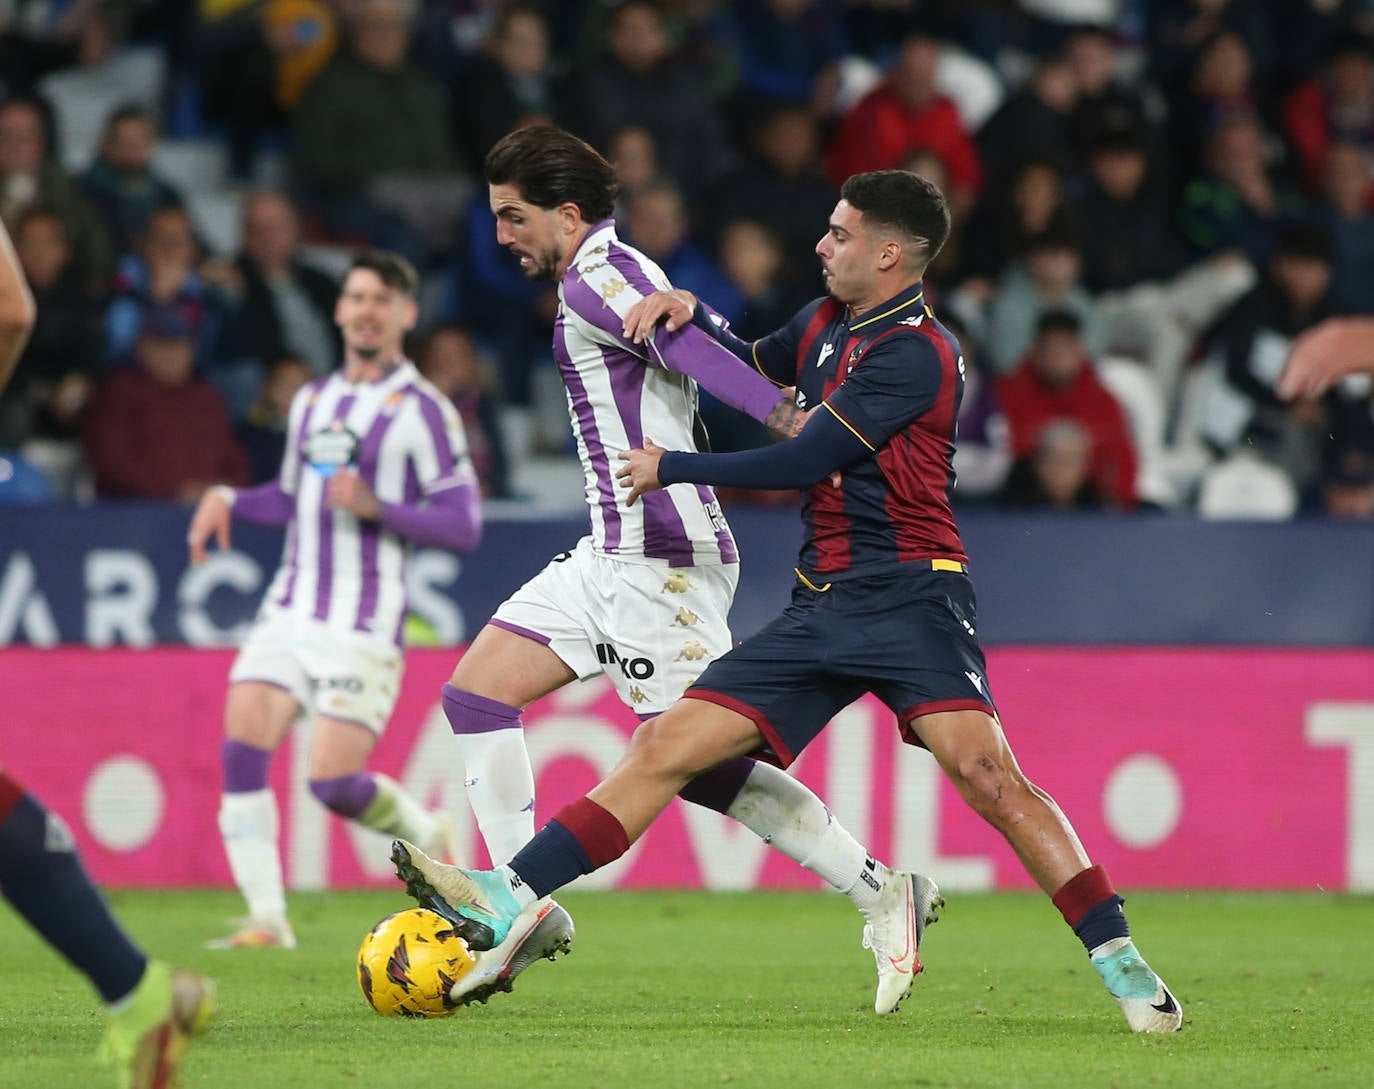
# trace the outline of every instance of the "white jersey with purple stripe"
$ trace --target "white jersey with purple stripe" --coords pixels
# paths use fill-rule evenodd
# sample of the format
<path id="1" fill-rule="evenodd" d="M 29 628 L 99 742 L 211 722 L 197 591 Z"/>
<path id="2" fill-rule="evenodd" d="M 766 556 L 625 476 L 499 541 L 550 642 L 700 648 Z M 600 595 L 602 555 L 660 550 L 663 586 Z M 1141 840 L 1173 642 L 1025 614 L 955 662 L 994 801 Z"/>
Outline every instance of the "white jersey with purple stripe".
<path id="1" fill-rule="evenodd" d="M 289 414 L 288 443 L 281 468 L 280 487 L 295 500 L 295 513 L 288 527 L 282 563 L 263 601 L 264 611 L 285 611 L 328 624 L 331 629 L 364 633 L 398 644 L 406 611 L 405 573 L 410 546 L 397 534 L 375 522 L 362 522 L 348 511 L 325 506 L 327 479 L 340 465 L 354 468 L 382 502 L 412 504 L 474 480 L 462 423 L 451 402 L 420 375 L 412 363 L 405 361 L 379 382 L 349 383 L 340 370 L 309 384 L 296 395 Z"/>
<path id="2" fill-rule="evenodd" d="M 619 241 L 612 221 L 595 225 L 578 248 L 559 286 L 559 309 L 554 331 L 554 354 L 566 388 L 571 419 L 584 477 L 584 494 L 590 510 L 592 545 L 595 551 L 629 560 L 644 558 L 683 567 L 739 562 L 736 544 L 711 488 L 700 485 L 678 485 L 643 495 L 633 508 L 624 505 L 628 490 L 615 482 L 618 452 L 642 446 L 646 436 L 665 449 L 697 451 L 694 429 L 698 399 L 696 380 L 672 368 L 655 343 L 635 345 L 622 336 L 623 315 L 646 294 L 672 287 L 661 269 L 643 254 Z"/>

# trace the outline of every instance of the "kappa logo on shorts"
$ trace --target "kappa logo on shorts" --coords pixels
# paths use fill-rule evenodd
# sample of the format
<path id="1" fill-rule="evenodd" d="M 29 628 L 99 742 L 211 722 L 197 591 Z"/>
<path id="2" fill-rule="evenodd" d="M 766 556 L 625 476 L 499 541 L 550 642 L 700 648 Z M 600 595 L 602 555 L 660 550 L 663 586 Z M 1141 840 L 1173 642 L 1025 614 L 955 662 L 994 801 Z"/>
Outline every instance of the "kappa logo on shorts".
<path id="1" fill-rule="evenodd" d="M 687 571 L 674 569 L 670 569 L 668 576 L 662 590 L 667 593 L 680 594 L 696 589 L 695 584 L 691 581 Z"/>
<path id="2" fill-rule="evenodd" d="M 701 641 L 693 640 L 684 644 L 680 652 L 674 661 L 697 661 L 707 657 L 709 653 L 708 649 Z"/>
<path id="3" fill-rule="evenodd" d="M 635 685 L 630 685 L 628 692 L 628 696 L 631 703 L 637 705 L 647 701 L 647 696 L 639 686 Z"/>

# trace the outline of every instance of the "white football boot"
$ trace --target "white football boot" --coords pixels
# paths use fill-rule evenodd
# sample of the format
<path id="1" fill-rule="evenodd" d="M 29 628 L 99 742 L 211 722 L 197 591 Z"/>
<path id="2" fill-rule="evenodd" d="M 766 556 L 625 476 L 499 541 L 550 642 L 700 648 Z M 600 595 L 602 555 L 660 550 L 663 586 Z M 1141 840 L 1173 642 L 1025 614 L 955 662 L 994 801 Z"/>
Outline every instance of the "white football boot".
<path id="1" fill-rule="evenodd" d="M 1137 951 L 1129 936 L 1110 940 L 1091 951 L 1090 958 L 1093 966 L 1102 977 L 1109 991 L 1118 1002 L 1131 1030 L 1135 1032 L 1161 1033 L 1182 1030 L 1183 1010 L 1173 994 Z"/>
<path id="2" fill-rule="evenodd" d="M 576 927 L 563 906 L 548 898 L 526 906 L 512 925 L 509 934 L 501 944 L 490 950 L 476 953 L 476 965 L 449 990 L 450 1000 L 457 1005 L 467 1005 L 474 1002 L 485 1003 L 493 994 L 512 991 L 514 978 L 540 958 L 554 961 L 559 953 L 568 954 Z"/>
<path id="3" fill-rule="evenodd" d="M 946 904 L 935 882 L 919 874 L 888 870 L 878 904 L 863 931 L 863 947 L 872 950 L 879 976 L 873 1009 L 879 1014 L 893 1013 L 910 993 L 916 975 L 924 969 L 918 952 L 927 926 L 939 920 L 938 911 Z"/>

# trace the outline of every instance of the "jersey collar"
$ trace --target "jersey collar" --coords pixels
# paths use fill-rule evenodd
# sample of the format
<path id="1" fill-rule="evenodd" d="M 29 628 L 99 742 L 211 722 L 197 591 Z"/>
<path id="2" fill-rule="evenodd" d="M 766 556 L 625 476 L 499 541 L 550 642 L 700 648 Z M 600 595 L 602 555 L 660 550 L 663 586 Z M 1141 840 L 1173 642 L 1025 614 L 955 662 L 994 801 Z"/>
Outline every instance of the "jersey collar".
<path id="1" fill-rule="evenodd" d="M 923 281 L 918 281 L 855 320 L 845 322 L 850 333 L 863 332 L 868 334 L 884 331 L 903 322 L 914 324 L 912 319 L 925 315 Z"/>
<path id="2" fill-rule="evenodd" d="M 605 219 L 592 226 L 580 242 L 568 261 L 568 271 L 574 270 L 582 259 L 593 254 L 598 248 L 605 249 L 618 240 L 613 219 Z"/>

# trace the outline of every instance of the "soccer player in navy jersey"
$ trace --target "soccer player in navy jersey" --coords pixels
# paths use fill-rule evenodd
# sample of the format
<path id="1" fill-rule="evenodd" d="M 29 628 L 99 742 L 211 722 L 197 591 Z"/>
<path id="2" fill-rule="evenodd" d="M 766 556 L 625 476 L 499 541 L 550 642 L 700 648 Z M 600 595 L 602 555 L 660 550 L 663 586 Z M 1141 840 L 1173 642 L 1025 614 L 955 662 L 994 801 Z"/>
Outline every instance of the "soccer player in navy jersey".
<path id="1" fill-rule="evenodd" d="M 566 807 L 506 865 L 491 871 L 468 871 L 416 859 L 401 842 L 392 857 L 412 897 L 449 917 L 477 947 L 498 940 L 525 904 L 620 856 L 692 776 L 745 753 L 759 753 L 785 767 L 843 706 L 871 691 L 894 712 L 904 740 L 928 749 L 968 803 L 1007 839 L 1032 877 L 1063 913 L 1135 1032 L 1180 1029 L 1182 1008 L 1133 945 L 1120 898 L 1102 867 L 1094 866 L 1060 807 L 1021 773 L 998 719 L 977 637 L 975 597 L 950 503 L 956 414 L 963 386 L 959 345 L 924 303 L 921 277 L 948 234 L 948 210 L 937 187 L 908 171 L 879 171 L 850 178 L 817 248 L 830 296 L 810 305 L 787 327 L 750 345 L 736 340 L 707 315 L 693 317 L 779 385 L 796 385 L 798 403 L 813 413 L 798 436 L 766 449 L 726 454 L 668 452 L 650 444 L 624 454 L 621 478 L 635 500 L 671 483 L 708 481 L 748 488 L 810 487 L 803 513 L 805 533 L 792 601 L 780 617 L 712 664 L 672 708 L 639 728 L 624 759 L 590 794 Z"/>
<path id="2" fill-rule="evenodd" d="M 152 1089 L 170 1084 L 193 1036 L 204 1031 L 216 1011 L 213 981 L 148 958 L 116 921 L 82 865 L 69 829 L 59 815 L 50 811 L 0 767 L 0 893 L 46 942 L 89 979 L 105 1003 L 110 1022 L 100 1054 L 114 1069 L 119 1089 Z M 5 389 L 36 321 L 36 308 L 5 226 L 0 222 L 0 393 Z"/>

